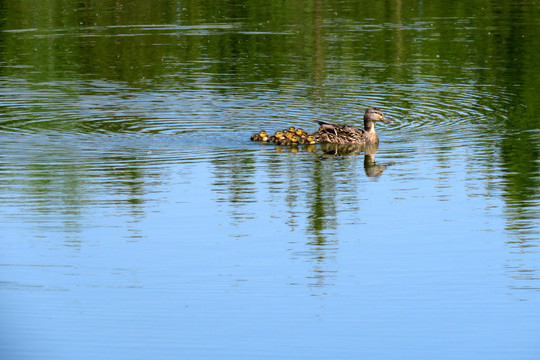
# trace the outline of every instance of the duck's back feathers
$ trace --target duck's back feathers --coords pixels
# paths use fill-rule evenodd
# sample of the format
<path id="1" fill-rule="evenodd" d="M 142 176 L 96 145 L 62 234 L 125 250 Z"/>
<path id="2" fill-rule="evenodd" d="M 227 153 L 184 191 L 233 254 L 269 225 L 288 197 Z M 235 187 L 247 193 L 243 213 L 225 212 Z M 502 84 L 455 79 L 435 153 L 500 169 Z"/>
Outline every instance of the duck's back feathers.
<path id="1" fill-rule="evenodd" d="M 319 130 L 313 135 L 317 142 L 322 142 L 338 144 L 365 143 L 367 139 L 364 135 L 365 135 L 364 130 L 348 125 L 342 125 L 317 121 L 320 126 Z"/>

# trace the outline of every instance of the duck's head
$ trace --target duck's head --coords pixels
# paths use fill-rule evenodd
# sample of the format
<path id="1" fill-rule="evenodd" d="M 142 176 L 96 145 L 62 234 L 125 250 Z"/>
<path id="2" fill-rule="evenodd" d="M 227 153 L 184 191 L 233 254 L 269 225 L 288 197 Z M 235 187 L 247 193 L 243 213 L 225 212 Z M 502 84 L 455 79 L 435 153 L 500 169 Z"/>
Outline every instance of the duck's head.
<path id="1" fill-rule="evenodd" d="M 288 131 L 293 132 L 293 134 L 296 130 L 296 128 L 292 126 L 290 127 L 289 127 Z"/>
<path id="2" fill-rule="evenodd" d="M 300 128 L 298 128 L 295 130 L 295 134 L 298 136 L 302 136 L 302 135 L 304 132 L 304 130 Z"/>
<path id="3" fill-rule="evenodd" d="M 286 132 L 285 133 L 285 137 L 289 139 L 290 139 L 295 135 L 294 132 L 288 131 Z"/>
<path id="4" fill-rule="evenodd" d="M 277 131 L 274 136 L 275 136 L 276 139 L 282 139 L 284 137 L 283 132 L 279 131 Z"/>
<path id="5" fill-rule="evenodd" d="M 297 135 L 293 135 L 290 140 L 291 140 L 292 145 L 298 144 L 299 140 L 299 137 Z"/>
<path id="6" fill-rule="evenodd" d="M 366 111 L 364 115 L 364 122 L 372 122 L 381 121 L 387 123 L 393 123 L 393 121 L 385 117 L 385 116 L 380 109 L 381 108 L 375 107 L 369 107 Z"/>
<path id="7" fill-rule="evenodd" d="M 316 143 L 315 137 L 311 135 L 309 136 L 307 136 L 306 140 L 306 144 L 308 144 L 312 145 Z"/>

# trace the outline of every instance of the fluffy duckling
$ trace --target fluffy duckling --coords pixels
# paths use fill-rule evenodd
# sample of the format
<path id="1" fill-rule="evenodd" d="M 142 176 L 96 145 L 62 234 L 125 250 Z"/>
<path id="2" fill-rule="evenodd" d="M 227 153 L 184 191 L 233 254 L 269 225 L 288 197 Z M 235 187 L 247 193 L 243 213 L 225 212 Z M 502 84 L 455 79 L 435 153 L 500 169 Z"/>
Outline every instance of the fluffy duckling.
<path id="1" fill-rule="evenodd" d="M 279 145 L 298 145 L 299 139 L 297 135 L 292 135 L 290 138 L 286 137 L 283 138 L 276 142 Z"/>
<path id="2" fill-rule="evenodd" d="M 276 143 L 278 142 L 285 137 L 282 131 L 277 131 L 274 135 L 269 137 L 268 141 L 271 142 Z"/>
<path id="3" fill-rule="evenodd" d="M 276 142 L 284 138 L 284 136 L 283 132 L 279 131 L 278 131 L 271 137 L 270 141 L 272 142 Z"/>
<path id="4" fill-rule="evenodd" d="M 290 140 L 295 134 L 294 132 L 286 130 L 284 133 L 284 137 Z"/>
<path id="5" fill-rule="evenodd" d="M 256 133 L 252 135 L 250 139 L 253 141 L 268 141 L 268 135 L 266 131 L 264 130 L 262 130 L 258 133 Z"/>
<path id="6" fill-rule="evenodd" d="M 295 134 L 300 137 L 306 132 L 301 128 L 298 128 L 295 130 Z"/>
<path id="7" fill-rule="evenodd" d="M 311 135 L 304 137 L 300 137 L 299 139 L 299 143 L 301 144 L 312 145 L 316 143 L 315 137 Z"/>
<path id="8" fill-rule="evenodd" d="M 275 143 L 278 145 L 289 145 L 290 143 L 290 139 L 286 138 L 288 137 L 284 137 L 280 139 L 276 139 Z"/>

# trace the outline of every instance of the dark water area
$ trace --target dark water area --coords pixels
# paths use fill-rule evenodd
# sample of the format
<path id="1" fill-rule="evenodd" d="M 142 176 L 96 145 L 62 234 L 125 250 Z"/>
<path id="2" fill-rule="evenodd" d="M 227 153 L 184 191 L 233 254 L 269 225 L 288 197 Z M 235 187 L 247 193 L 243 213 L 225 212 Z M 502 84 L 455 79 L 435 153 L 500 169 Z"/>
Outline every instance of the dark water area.
<path id="1" fill-rule="evenodd" d="M 45 1 L 0 1 L 0 341 L 1 359 L 118 359 L 173 358 L 388 359 L 419 358 L 456 359 L 535 359 L 539 357 L 540 309 L 540 5 L 533 1 L 490 1 L 452 2 L 315 0 L 311 1 Z M 318 121 L 361 125 L 363 113 L 368 106 L 379 106 L 394 124 L 376 124 L 381 143 L 376 147 L 280 146 L 249 141 L 250 135 L 262 129 L 273 132 L 293 125 L 314 132 Z"/>

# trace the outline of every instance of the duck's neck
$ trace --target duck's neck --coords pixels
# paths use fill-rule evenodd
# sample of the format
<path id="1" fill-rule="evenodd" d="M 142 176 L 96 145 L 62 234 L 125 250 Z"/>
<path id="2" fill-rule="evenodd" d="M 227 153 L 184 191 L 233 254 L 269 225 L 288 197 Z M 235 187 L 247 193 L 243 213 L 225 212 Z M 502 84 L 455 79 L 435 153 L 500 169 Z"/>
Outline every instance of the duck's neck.
<path id="1" fill-rule="evenodd" d="M 366 140 L 366 143 L 378 143 L 379 140 L 375 130 L 375 125 L 373 121 L 365 119 L 364 122 L 364 136 Z"/>
<path id="2" fill-rule="evenodd" d="M 364 129 L 366 133 L 375 133 L 375 126 L 373 121 L 366 119 L 364 119 Z"/>

